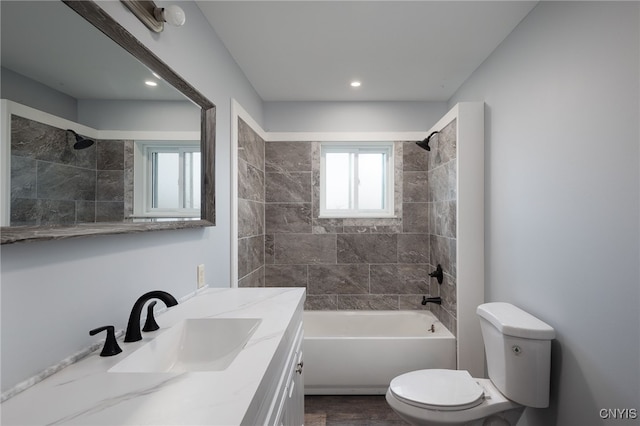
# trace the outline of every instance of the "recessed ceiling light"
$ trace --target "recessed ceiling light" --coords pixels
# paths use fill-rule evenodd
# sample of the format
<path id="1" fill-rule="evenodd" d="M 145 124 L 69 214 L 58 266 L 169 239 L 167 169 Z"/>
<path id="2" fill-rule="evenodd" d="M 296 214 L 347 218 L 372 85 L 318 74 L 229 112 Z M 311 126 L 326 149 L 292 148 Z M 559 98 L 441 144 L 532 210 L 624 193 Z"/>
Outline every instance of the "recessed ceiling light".
<path id="1" fill-rule="evenodd" d="M 350 86 L 356 88 L 361 86 L 361 82 L 356 80 L 357 81 L 352 81 L 350 84 Z"/>
<path id="2" fill-rule="evenodd" d="M 145 81 L 145 83 L 146 85 L 154 87 L 157 86 L 157 82 L 149 80 Z"/>

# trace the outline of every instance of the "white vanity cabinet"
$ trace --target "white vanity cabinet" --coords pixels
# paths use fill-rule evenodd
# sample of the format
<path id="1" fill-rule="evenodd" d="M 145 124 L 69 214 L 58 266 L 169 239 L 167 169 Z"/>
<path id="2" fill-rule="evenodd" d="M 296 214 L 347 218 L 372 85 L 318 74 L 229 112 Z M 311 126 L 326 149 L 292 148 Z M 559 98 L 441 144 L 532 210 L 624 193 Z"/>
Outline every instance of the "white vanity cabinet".
<path id="1" fill-rule="evenodd" d="M 299 426 L 304 424 L 304 369 L 302 345 L 303 339 L 303 325 L 301 323 L 283 376 L 285 385 L 282 393 L 279 397 L 278 403 L 279 407 L 275 420 L 272 424 L 283 426 Z"/>
<path id="2" fill-rule="evenodd" d="M 3 402 L 0 408 L 0 424 L 13 425 L 69 424 L 88 426 L 199 426 L 203 425 L 300 426 L 304 423 L 303 334 L 303 311 L 305 288 L 253 288 L 207 289 L 169 309 L 159 317 L 160 330 L 143 334 L 143 340 L 121 345 L 123 352 L 117 356 L 103 357 L 96 351 Z M 185 321 L 200 318 L 229 321 L 228 325 L 239 319 L 259 324 L 228 366 L 222 370 L 180 372 L 160 371 L 141 372 L 117 370 L 117 365 L 144 350 L 151 362 L 154 356 L 146 350 L 172 331 L 172 327 L 184 327 Z"/>
<path id="3" fill-rule="evenodd" d="M 304 329 L 302 319 L 302 309 L 293 318 L 283 339 L 280 347 L 271 363 L 269 370 L 265 376 L 247 414 L 243 420 L 242 425 L 289 426 L 301 426 L 304 422 L 304 377 L 303 344 Z"/>

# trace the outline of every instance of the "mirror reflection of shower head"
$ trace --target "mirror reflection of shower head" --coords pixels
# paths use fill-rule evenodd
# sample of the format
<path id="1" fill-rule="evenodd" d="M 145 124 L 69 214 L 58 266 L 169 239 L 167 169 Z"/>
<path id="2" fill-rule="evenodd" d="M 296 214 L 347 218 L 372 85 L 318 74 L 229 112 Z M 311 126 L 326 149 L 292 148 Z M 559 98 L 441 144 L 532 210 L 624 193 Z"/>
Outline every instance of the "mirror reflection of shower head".
<path id="1" fill-rule="evenodd" d="M 67 129 L 67 132 L 71 132 L 74 136 L 76 140 L 76 141 L 73 146 L 74 149 L 79 150 L 87 148 L 93 145 L 94 141 L 90 139 L 81 136 L 74 131 L 70 129 Z"/>
<path id="2" fill-rule="evenodd" d="M 421 141 L 416 142 L 417 145 L 426 150 L 429 151 L 431 150 L 429 143 L 432 137 L 440 132 L 438 131 L 433 131 L 428 137 Z"/>

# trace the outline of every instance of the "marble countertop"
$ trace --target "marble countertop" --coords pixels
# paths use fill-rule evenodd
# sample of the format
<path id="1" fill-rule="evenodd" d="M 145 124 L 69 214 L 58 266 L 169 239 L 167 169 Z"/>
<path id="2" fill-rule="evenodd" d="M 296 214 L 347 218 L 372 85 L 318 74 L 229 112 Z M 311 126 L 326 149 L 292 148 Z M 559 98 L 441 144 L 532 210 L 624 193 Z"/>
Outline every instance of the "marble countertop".
<path id="1" fill-rule="evenodd" d="M 1 425 L 14 425 L 172 425 L 240 425 L 248 412 L 255 411 L 255 397 L 274 357 L 284 343 L 284 338 L 295 325 L 291 320 L 297 312 L 301 312 L 305 294 L 302 288 L 245 288 L 241 289 L 208 289 L 156 317 L 161 330 L 143 333 L 143 341 L 131 343 L 118 342 L 123 352 L 113 357 L 100 357 L 97 351 L 1 404 Z M 186 318 L 261 318 L 261 323 L 244 348 L 226 370 L 213 372 L 169 373 L 109 373 L 109 369 L 171 326 Z"/>

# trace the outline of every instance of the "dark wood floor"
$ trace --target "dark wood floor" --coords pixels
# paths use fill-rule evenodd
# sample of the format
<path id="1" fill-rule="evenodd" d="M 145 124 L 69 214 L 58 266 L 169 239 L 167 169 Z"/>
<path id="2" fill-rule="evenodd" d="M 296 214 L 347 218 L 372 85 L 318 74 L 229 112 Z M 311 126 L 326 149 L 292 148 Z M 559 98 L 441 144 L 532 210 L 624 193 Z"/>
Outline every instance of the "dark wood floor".
<path id="1" fill-rule="evenodd" d="M 334 396 L 316 395 L 306 395 L 305 400 L 305 426 L 329 426 L 333 425 L 348 426 L 374 425 L 378 426 L 387 425 L 406 425 L 387 404 L 384 396 L 370 395 L 361 396 L 343 395 Z"/>

